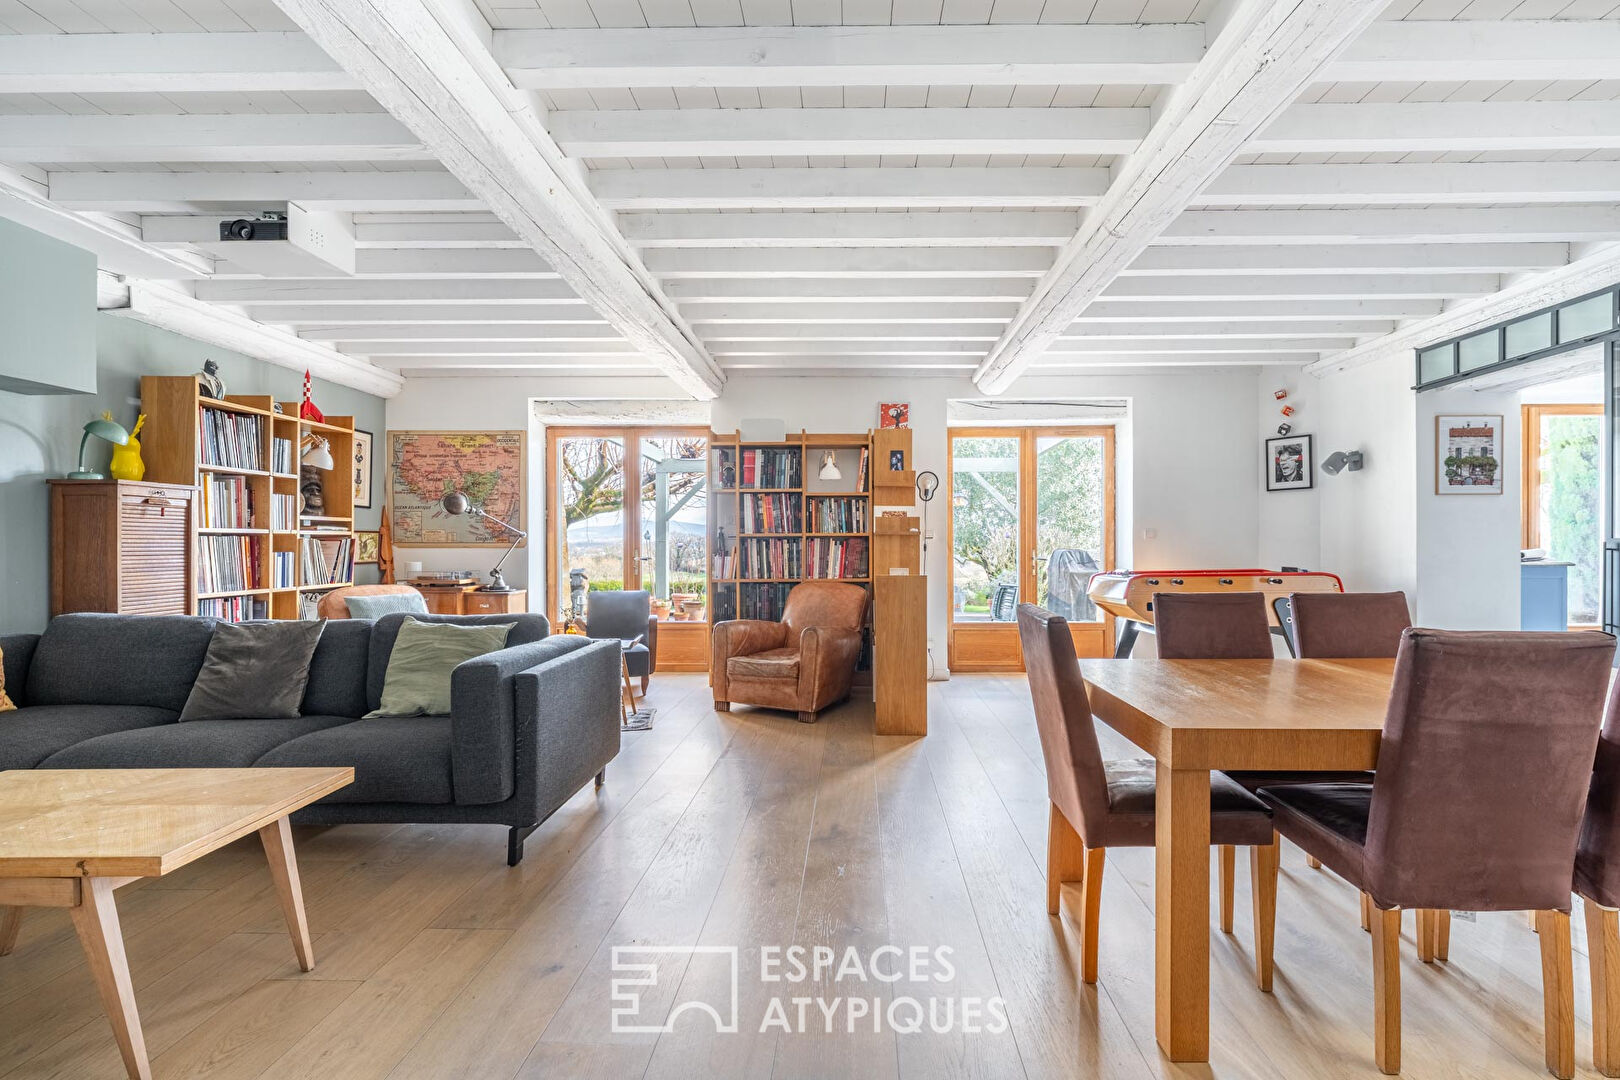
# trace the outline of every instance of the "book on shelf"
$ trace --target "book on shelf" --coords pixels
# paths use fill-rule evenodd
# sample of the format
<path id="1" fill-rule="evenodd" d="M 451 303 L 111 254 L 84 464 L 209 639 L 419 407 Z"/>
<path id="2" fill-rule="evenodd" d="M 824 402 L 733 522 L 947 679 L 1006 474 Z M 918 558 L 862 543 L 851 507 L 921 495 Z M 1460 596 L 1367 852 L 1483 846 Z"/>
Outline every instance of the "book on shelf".
<path id="1" fill-rule="evenodd" d="M 232 597 L 206 598 L 198 601 L 198 615 L 230 622 L 240 622 L 252 620 L 263 620 L 268 618 L 268 605 L 262 597 L 240 596 Z"/>
<path id="2" fill-rule="evenodd" d="M 297 516 L 299 496 L 291 494 L 283 494 L 271 493 L 271 529 L 277 531 L 294 531 L 297 525 Z"/>
<path id="3" fill-rule="evenodd" d="M 200 411 L 200 451 L 202 464 L 245 470 L 263 470 L 263 417 L 229 412 L 202 404 Z"/>
<path id="4" fill-rule="evenodd" d="M 346 536 L 329 539 L 307 535 L 300 539 L 301 567 L 302 584 L 306 586 L 349 583 L 353 578 L 352 569 L 352 538 Z"/>
<path id="5" fill-rule="evenodd" d="M 823 537 L 812 538 L 807 541 L 809 578 L 864 578 L 868 576 L 868 539 L 863 536 L 846 539 Z"/>
<path id="6" fill-rule="evenodd" d="M 230 535 L 205 535 L 197 538 L 197 592 L 202 593 L 213 593 L 248 590 L 258 588 L 260 549 L 259 537 Z"/>
<path id="7" fill-rule="evenodd" d="M 718 580 L 728 580 L 738 576 L 736 572 L 738 563 L 736 546 L 732 546 L 716 553 L 712 557 L 711 576 Z"/>
<path id="8" fill-rule="evenodd" d="M 257 527 L 251 491 L 245 477 L 230 475 L 205 476 L 200 492 L 203 527 L 215 529 L 244 529 Z"/>
<path id="9" fill-rule="evenodd" d="M 864 498 L 855 498 L 847 496 L 812 496 L 810 502 L 810 531 L 821 533 L 866 533 L 869 528 L 869 501 Z"/>
<path id="10" fill-rule="evenodd" d="M 750 448 L 741 450 L 741 486 L 747 488 L 795 488 L 801 486 L 802 474 L 802 453 L 799 448 L 775 449 Z"/>
<path id="11" fill-rule="evenodd" d="M 290 551 L 274 551 L 271 557 L 271 587 L 281 589 L 297 587 L 297 553 Z"/>
<path id="12" fill-rule="evenodd" d="M 797 537 L 776 539 L 772 538 L 747 538 L 739 542 L 739 578 L 770 578 L 797 579 L 803 576 L 801 540 Z"/>
<path id="13" fill-rule="evenodd" d="M 745 494 L 742 498 L 740 530 L 749 533 L 795 533 L 802 532 L 803 517 L 801 500 L 798 496 L 781 494 Z"/>
<path id="14" fill-rule="evenodd" d="M 298 472 L 297 466 L 294 455 L 294 440 L 274 436 L 272 440 L 272 462 L 271 471 L 282 474 L 292 474 Z"/>
<path id="15" fill-rule="evenodd" d="M 755 619 L 767 621 L 780 621 L 789 593 L 793 587 L 793 582 L 743 584 L 738 586 L 737 617 L 743 619 Z"/>
<path id="16" fill-rule="evenodd" d="M 863 492 L 868 492 L 868 476 L 870 448 L 864 446 L 860 449 L 859 462 L 857 472 L 857 482 L 856 491 Z"/>

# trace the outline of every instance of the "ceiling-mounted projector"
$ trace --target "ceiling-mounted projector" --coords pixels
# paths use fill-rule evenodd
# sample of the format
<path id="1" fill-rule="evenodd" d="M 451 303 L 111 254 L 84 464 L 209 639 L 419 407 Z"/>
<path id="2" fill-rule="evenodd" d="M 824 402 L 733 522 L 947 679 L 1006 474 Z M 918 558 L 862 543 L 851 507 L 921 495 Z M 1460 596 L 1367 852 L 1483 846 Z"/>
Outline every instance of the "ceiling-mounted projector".
<path id="1" fill-rule="evenodd" d="M 256 219 L 241 218 L 221 221 L 219 225 L 219 240 L 224 241 L 286 241 L 288 237 L 288 223 L 286 214 L 277 212 L 265 212 Z"/>

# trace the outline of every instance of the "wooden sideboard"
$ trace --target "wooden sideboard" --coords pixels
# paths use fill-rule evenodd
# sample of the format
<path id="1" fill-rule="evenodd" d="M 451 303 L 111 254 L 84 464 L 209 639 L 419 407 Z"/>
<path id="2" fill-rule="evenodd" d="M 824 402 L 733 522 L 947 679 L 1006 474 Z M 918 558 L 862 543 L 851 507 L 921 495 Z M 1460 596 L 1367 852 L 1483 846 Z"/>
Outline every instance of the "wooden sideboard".
<path id="1" fill-rule="evenodd" d="M 527 592 L 523 589 L 504 593 L 483 591 L 472 585 L 434 585 L 406 582 L 423 595 L 429 612 L 433 614 L 464 615 L 507 614 L 528 612 Z"/>
<path id="2" fill-rule="evenodd" d="M 192 540 L 194 486 L 109 480 L 49 480 L 51 533 L 50 614 L 89 611 L 135 614 L 190 614 L 194 608 L 195 590 Z"/>

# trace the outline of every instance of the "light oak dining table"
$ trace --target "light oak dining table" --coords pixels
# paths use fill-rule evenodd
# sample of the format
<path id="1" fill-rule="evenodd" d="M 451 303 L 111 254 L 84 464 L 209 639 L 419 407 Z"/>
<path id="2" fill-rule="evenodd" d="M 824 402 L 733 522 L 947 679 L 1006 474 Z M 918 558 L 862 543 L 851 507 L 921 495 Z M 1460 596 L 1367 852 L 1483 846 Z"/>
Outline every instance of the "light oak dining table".
<path id="1" fill-rule="evenodd" d="M 1174 1062 L 1203 1062 L 1209 1059 L 1210 883 L 1210 784 L 1213 770 L 1355 770 L 1375 767 L 1395 660 L 1165 660 L 1143 659 L 1081 659 L 1080 665 L 1093 714 L 1156 761 L 1155 1028 L 1160 1050 Z"/>

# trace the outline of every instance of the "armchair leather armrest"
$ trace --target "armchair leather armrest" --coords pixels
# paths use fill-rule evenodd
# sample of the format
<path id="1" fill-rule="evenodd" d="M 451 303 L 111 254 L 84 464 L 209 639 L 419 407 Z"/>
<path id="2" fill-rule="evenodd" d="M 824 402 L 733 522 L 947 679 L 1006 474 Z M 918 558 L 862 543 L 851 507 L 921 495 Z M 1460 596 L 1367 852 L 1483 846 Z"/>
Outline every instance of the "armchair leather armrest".
<path id="1" fill-rule="evenodd" d="M 814 712 L 848 695 L 859 658 L 862 636 L 859 629 L 831 627 L 809 627 L 802 632 L 800 642 L 800 669 L 799 698 L 801 711 Z"/>
<path id="2" fill-rule="evenodd" d="M 711 680 L 715 701 L 728 701 L 727 660 L 733 656 L 748 655 L 785 646 L 787 638 L 787 626 L 782 623 L 759 620 L 731 620 L 715 624 L 711 632 Z"/>

